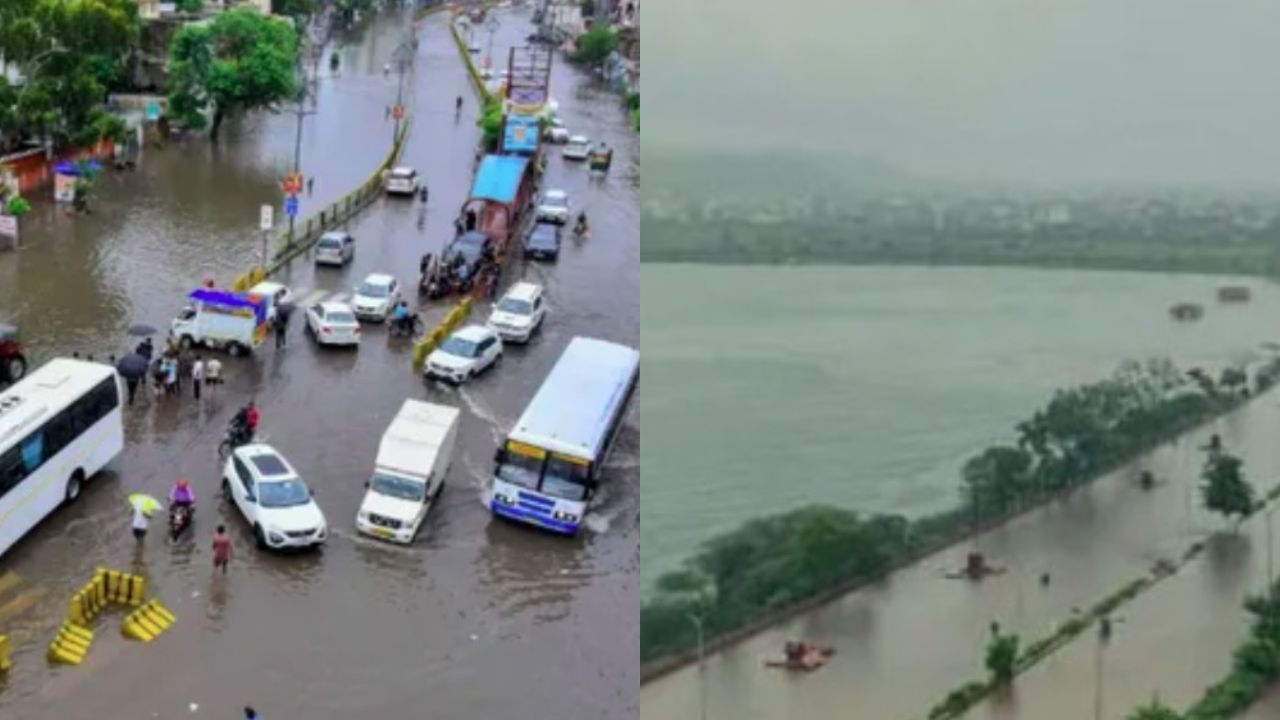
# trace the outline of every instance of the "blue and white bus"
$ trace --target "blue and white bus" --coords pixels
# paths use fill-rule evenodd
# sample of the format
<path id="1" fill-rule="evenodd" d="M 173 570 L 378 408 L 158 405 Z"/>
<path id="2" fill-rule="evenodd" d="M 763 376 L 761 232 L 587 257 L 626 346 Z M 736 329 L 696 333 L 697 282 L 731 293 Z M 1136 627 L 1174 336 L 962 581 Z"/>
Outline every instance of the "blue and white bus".
<path id="1" fill-rule="evenodd" d="M 83 483 L 122 453 L 124 441 L 121 383 L 115 369 L 107 365 L 70 359 L 54 359 L 0 394 L 0 555 L 8 549 L 60 505 L 78 498 Z"/>
<path id="2" fill-rule="evenodd" d="M 639 352 L 628 347 L 596 339 L 578 337 L 572 340 L 515 425 L 496 457 L 496 472 L 491 484 L 489 504 L 492 513 L 568 535 L 578 532 L 638 380 Z"/>

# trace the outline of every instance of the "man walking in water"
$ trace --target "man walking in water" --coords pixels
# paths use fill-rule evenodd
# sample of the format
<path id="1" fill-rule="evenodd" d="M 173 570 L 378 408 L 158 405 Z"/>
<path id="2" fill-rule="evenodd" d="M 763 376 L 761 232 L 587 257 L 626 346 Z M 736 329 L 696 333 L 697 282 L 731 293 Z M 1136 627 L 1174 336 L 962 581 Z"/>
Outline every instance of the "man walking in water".
<path id="1" fill-rule="evenodd" d="M 214 570 L 221 569 L 222 574 L 226 574 L 229 561 L 232 554 L 232 543 L 224 525 L 219 525 L 212 542 Z"/>
<path id="2" fill-rule="evenodd" d="M 139 503 L 133 507 L 132 530 L 132 534 L 140 545 L 144 539 L 148 531 L 149 519 Z"/>
<path id="3" fill-rule="evenodd" d="M 201 397 L 201 391 L 205 378 L 205 366 L 204 361 L 201 357 L 197 356 L 193 362 L 191 372 L 193 387 L 194 399 L 198 401 Z"/>

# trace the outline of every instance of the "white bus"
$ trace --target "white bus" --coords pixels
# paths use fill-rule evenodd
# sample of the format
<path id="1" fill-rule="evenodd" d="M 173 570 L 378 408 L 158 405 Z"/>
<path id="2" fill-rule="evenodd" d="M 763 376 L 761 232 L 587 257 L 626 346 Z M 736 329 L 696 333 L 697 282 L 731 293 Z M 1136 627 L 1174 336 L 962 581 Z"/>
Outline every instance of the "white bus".
<path id="1" fill-rule="evenodd" d="M 77 499 L 82 485 L 121 453 L 124 440 L 120 381 L 114 368 L 107 365 L 70 359 L 54 359 L 0 394 L 0 555 L 8 549 L 62 503 Z"/>
<path id="2" fill-rule="evenodd" d="M 579 337 L 572 340 L 515 425 L 496 457 L 496 472 L 491 484 L 489 504 L 492 513 L 568 535 L 577 533 L 597 484 L 638 379 L 639 353 L 632 348 L 600 340 Z"/>

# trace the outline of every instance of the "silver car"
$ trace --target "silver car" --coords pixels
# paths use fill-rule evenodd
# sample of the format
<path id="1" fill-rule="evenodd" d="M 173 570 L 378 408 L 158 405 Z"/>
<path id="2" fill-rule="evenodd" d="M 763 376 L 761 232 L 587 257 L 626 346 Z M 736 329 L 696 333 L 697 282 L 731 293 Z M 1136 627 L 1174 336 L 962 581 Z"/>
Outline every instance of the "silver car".
<path id="1" fill-rule="evenodd" d="M 343 266 L 354 258 L 354 238 L 348 233 L 344 231 L 331 231 L 325 233 L 316 244 L 314 258 L 317 265 L 323 264 Z"/>

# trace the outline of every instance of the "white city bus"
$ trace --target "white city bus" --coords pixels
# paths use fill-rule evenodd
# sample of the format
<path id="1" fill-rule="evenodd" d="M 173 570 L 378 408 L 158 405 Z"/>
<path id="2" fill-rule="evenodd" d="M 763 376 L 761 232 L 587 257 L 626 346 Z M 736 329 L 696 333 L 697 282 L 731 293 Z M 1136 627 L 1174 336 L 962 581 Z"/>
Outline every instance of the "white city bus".
<path id="1" fill-rule="evenodd" d="M 83 482 L 92 477 L 122 452 L 123 440 L 120 381 L 114 368 L 107 365 L 70 359 L 54 359 L 0 394 L 0 555 L 8 549 L 62 503 L 77 498 Z"/>
<path id="2" fill-rule="evenodd" d="M 515 425 L 496 457 L 496 472 L 491 484 L 489 507 L 494 514 L 571 535 L 577 532 L 598 484 L 604 466 L 638 378 L 639 352 L 631 348 L 601 340 L 578 337 L 572 340 Z"/>

